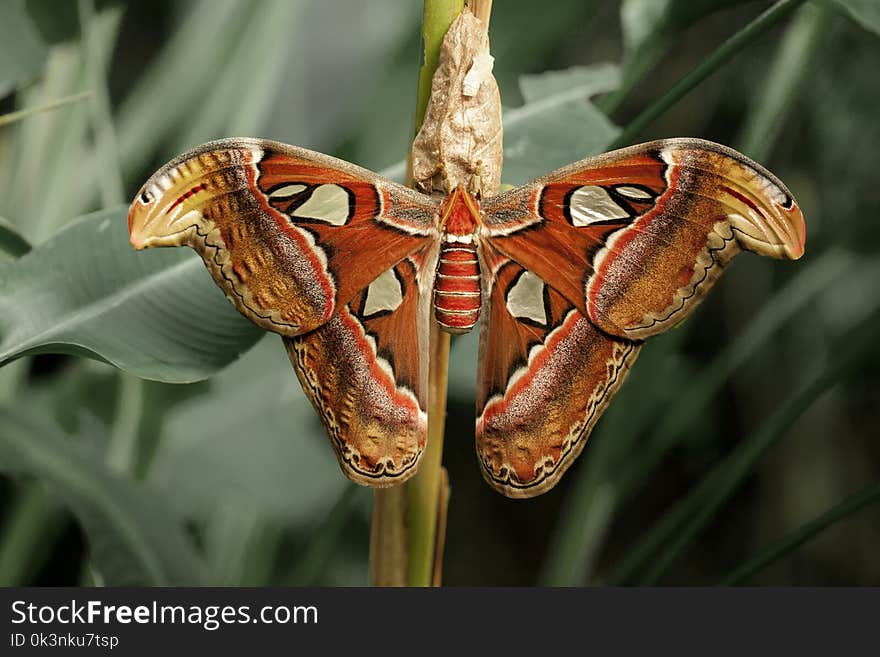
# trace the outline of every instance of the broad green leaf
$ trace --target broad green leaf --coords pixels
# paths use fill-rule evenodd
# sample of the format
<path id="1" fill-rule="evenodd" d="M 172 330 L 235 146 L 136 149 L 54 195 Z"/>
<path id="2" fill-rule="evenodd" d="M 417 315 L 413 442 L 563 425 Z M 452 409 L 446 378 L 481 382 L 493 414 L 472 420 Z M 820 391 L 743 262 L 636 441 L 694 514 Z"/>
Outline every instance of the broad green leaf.
<path id="1" fill-rule="evenodd" d="M 31 246 L 25 238 L 21 236 L 11 224 L 0 216 L 0 251 L 14 257 L 21 256 L 31 250 Z"/>
<path id="2" fill-rule="evenodd" d="M 588 67 L 580 67 L 521 78 L 521 87 L 526 103 L 519 107 L 505 110 L 503 116 L 504 138 L 504 158 L 503 183 L 520 184 L 560 167 L 604 150 L 620 131 L 588 100 L 591 96 L 613 90 L 619 83 L 619 73 L 614 65 L 600 64 Z"/>
<path id="3" fill-rule="evenodd" d="M 813 72 L 817 47 L 827 32 L 828 12 L 825 8 L 806 3 L 795 14 L 786 28 L 772 61 L 769 65 L 759 90 L 752 97 L 737 143 L 737 148 L 756 161 L 764 161 L 770 154 L 778 136 L 795 102 L 801 99 L 800 89 Z"/>
<path id="4" fill-rule="evenodd" d="M 207 378 L 252 346 L 263 333 L 235 311 L 211 279 L 199 257 L 188 249 L 176 249 L 136 252 L 128 243 L 125 207 L 99 212 L 78 220 L 15 262 L 0 263 L 0 364 L 29 353 L 72 353 L 103 360 L 140 377 L 170 382 L 188 382 Z"/>
<path id="5" fill-rule="evenodd" d="M 233 503 L 247 507 L 249 514 L 274 519 L 289 524 L 301 524 L 327 511 L 347 482 L 336 462 L 333 451 L 315 412 L 304 395 L 279 337 L 270 334 L 244 357 L 213 379 L 211 393 L 176 406 L 166 417 L 164 432 L 148 480 L 170 493 L 180 512 L 192 517 L 209 515 L 217 504 Z"/>
<path id="6" fill-rule="evenodd" d="M 608 92 L 617 88 L 620 82 L 620 73 L 619 68 L 616 64 L 608 63 L 603 63 L 590 66 L 576 66 L 566 69 L 535 74 L 524 75 L 519 78 L 519 87 L 523 96 L 525 103 L 532 103 L 541 102 L 546 98 L 571 89 L 578 89 L 586 97 Z"/>
<path id="7" fill-rule="evenodd" d="M 876 0 L 831 0 L 831 4 L 836 6 L 840 10 L 866 29 L 875 33 L 880 34 L 880 3 Z"/>
<path id="8" fill-rule="evenodd" d="M 140 484 L 114 475 L 105 466 L 99 453 L 78 442 L 76 438 L 65 434 L 40 410 L 20 405 L 14 409 L 0 406 L 0 469 L 6 472 L 29 475 L 44 483 L 76 515 L 88 538 L 91 559 L 107 585 L 193 585 L 206 583 L 205 568 L 186 535 L 183 524 L 166 505 L 162 496 Z"/>
<path id="9" fill-rule="evenodd" d="M 42 70 L 47 56 L 47 48 L 35 26 L 25 10 L 24 3 L 19 0 L 7 0 L 0 4 L 0 97 L 4 96 L 17 87 L 38 77 Z"/>

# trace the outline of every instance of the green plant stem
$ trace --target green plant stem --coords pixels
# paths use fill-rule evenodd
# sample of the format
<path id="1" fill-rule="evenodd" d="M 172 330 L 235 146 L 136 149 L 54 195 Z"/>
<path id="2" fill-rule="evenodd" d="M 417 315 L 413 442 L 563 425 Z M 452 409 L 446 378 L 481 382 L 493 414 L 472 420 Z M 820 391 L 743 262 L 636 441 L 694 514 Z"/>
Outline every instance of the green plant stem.
<path id="1" fill-rule="evenodd" d="M 407 513 L 408 548 L 407 571 L 407 583 L 411 586 L 430 586 L 434 581 L 434 569 L 436 557 L 438 509 L 441 495 L 442 460 L 447 394 L 450 336 L 440 330 L 436 323 L 432 322 L 429 382 L 429 400 L 427 444 L 417 473 L 408 484 Z"/>
<path id="2" fill-rule="evenodd" d="M 785 121 L 799 88 L 812 68 L 814 51 L 826 29 L 831 10 L 826 6 L 809 3 L 799 9 L 788 26 L 768 72 L 762 83 L 760 92 L 754 96 L 748 117 L 736 142 L 739 149 L 757 161 L 762 161 L 767 158 Z"/>
<path id="3" fill-rule="evenodd" d="M 428 408 L 428 439 L 417 474 L 404 486 L 375 490 L 371 534 L 371 580 L 374 585 L 393 586 L 428 586 L 432 584 L 436 545 L 437 509 L 440 492 L 442 451 L 445 416 L 449 336 L 438 331 L 433 325 L 429 349 L 430 357 Z M 433 75 L 438 64 L 441 45 L 447 31 L 464 6 L 463 0 L 425 0 L 423 15 L 424 60 L 419 73 L 414 135 L 421 127 L 430 97 Z M 406 182 L 411 183 L 409 171 Z"/>
<path id="4" fill-rule="evenodd" d="M 462 11 L 464 4 L 464 0 L 424 0 L 422 32 L 423 42 L 423 61 L 419 70 L 417 103 L 415 115 L 415 133 L 417 133 L 424 119 L 431 93 L 432 79 L 438 65 L 440 52 L 443 40 L 451 24 Z"/>
<path id="5" fill-rule="evenodd" d="M 771 28 L 777 24 L 802 4 L 806 0 L 780 0 L 724 43 L 670 89 L 629 123 L 609 148 L 617 148 L 631 143 L 647 126 L 672 107 L 682 98 L 734 56 Z"/>
<path id="6" fill-rule="evenodd" d="M 722 586 L 730 586 L 740 584 L 775 561 L 791 552 L 810 540 L 832 525 L 865 507 L 880 500 L 880 482 L 876 482 L 851 495 L 824 513 L 787 535 L 740 566 L 718 583 Z"/>
<path id="7" fill-rule="evenodd" d="M 100 37 L 97 32 L 93 0 L 78 0 L 78 13 L 82 34 L 86 74 L 92 88 L 92 114 L 97 154 L 101 164 L 98 177 L 103 207 L 112 207 L 125 202 L 115 135 L 110 106 L 109 94 L 106 83 L 106 73 L 102 62 Z"/>
<path id="8" fill-rule="evenodd" d="M 70 104 L 83 100 L 90 97 L 91 91 L 84 91 L 72 95 L 66 96 L 57 100 L 32 107 L 7 113 L 0 116 L 0 127 L 6 126 L 21 120 Z"/>
<path id="9" fill-rule="evenodd" d="M 438 537 L 438 511 L 443 495 L 442 456 L 446 414 L 450 336 L 432 322 L 429 345 L 430 361 L 428 380 L 428 421 L 427 442 L 417 474 L 408 482 L 407 511 L 407 584 L 411 586 L 429 586 L 439 583 L 439 574 L 435 577 L 435 568 L 439 565 L 438 544 L 443 545 L 443 539 Z M 451 24 L 464 8 L 464 0 L 425 0 L 423 29 L 424 63 L 420 70 L 415 129 L 415 134 L 420 129 L 431 94 L 433 74 L 437 67 L 442 42 Z M 491 3 L 485 2 L 484 18 L 487 22 Z M 411 185 L 411 175 L 408 171 L 407 182 Z"/>
<path id="10" fill-rule="evenodd" d="M 118 397 L 111 437 L 106 456 L 108 467 L 119 474 L 131 474 L 137 470 L 139 454 L 139 433 L 144 405 L 144 384 L 142 380 L 134 376 L 120 371 L 118 375 Z"/>
<path id="11" fill-rule="evenodd" d="M 373 586 L 405 586 L 407 582 L 407 489 L 405 485 L 381 489 L 375 489 L 373 493 L 374 502 L 371 523 L 370 550 L 370 580 Z"/>
<path id="12" fill-rule="evenodd" d="M 568 495 L 552 540 L 548 559 L 539 579 L 542 586 L 573 586 L 582 584 L 592 570 L 595 557 L 605 537 L 616 507 L 615 487 L 594 476 L 584 476 L 576 479 L 572 490 Z M 565 525 L 565 519 L 576 519 L 571 528 Z M 607 447 L 601 453 L 608 454 Z M 595 456 L 601 452 L 597 450 Z"/>

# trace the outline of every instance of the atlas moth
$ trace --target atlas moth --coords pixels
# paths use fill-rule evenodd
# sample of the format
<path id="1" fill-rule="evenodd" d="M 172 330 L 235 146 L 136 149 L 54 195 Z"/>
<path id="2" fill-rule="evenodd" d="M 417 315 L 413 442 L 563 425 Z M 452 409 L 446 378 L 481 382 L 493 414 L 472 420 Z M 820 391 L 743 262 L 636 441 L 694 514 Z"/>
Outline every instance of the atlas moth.
<path id="1" fill-rule="evenodd" d="M 582 450 L 592 428 L 622 384 L 644 341 L 681 322 L 710 290 L 728 262 L 742 249 L 777 258 L 798 259 L 804 252 L 805 228 L 802 214 L 786 186 L 770 172 L 732 149 L 699 139 L 670 139 L 642 144 L 583 160 L 498 195 L 482 199 L 460 186 L 439 201 L 342 160 L 294 146 L 260 139 L 228 139 L 207 143 L 170 161 L 148 180 L 133 201 L 128 218 L 131 242 L 137 248 L 189 245 L 199 253 L 217 284 L 239 311 L 261 328 L 280 334 L 305 392 L 320 415 L 345 474 L 357 483 L 378 487 L 400 484 L 415 473 L 426 445 L 428 344 L 431 321 L 453 334 L 471 330 L 481 318 L 475 448 L 486 481 L 509 497 L 531 497 L 552 488 Z"/>

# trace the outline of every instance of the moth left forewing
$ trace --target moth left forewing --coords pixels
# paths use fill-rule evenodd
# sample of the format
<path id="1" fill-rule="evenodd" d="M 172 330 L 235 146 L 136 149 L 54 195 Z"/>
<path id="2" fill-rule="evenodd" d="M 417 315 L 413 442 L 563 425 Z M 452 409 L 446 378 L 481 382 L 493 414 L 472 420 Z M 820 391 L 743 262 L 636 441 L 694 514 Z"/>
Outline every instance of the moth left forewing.
<path id="1" fill-rule="evenodd" d="M 639 351 L 639 343 L 604 335 L 573 305 L 541 279 L 485 244 L 481 250 L 484 285 L 484 315 L 481 328 L 476 431 L 476 448 L 486 481 L 494 488 L 508 497 L 521 498 L 536 496 L 552 488 L 582 450 L 595 423 L 620 386 Z"/>
<path id="2" fill-rule="evenodd" d="M 344 473 L 355 482 L 374 487 L 392 486 L 403 482 L 415 473 L 427 438 L 427 415 L 428 336 L 430 328 L 430 287 L 437 258 L 437 246 L 432 244 L 405 259 L 378 277 L 325 325 L 305 335 L 284 339 L 288 354 L 307 395 L 320 414 Z"/>
<path id="3" fill-rule="evenodd" d="M 346 162 L 322 154 L 266 140 L 232 139 L 208 143 L 166 164 L 145 185 L 131 207 L 129 221 L 132 243 L 137 247 L 189 245 L 199 252 L 217 283 L 241 312 L 260 326 L 285 336 L 286 347 L 305 391 L 320 414 L 346 475 L 357 482 L 373 486 L 389 486 L 414 474 L 426 440 L 427 344 L 431 282 L 437 258 L 437 202 Z"/>
<path id="4" fill-rule="evenodd" d="M 674 139 L 643 144 L 579 162 L 484 203 L 487 219 L 487 237 L 498 250 L 549 282 L 605 332 L 630 339 L 643 339 L 661 332 L 685 318 L 712 287 L 727 263 L 742 249 L 774 257 L 799 258 L 804 249 L 804 219 L 788 189 L 768 171 L 729 148 L 697 139 Z"/>
<path id="5" fill-rule="evenodd" d="M 200 254 L 219 287 L 244 315 L 263 328 L 291 337 L 318 327 L 379 275 L 436 238 L 436 202 L 352 164 L 322 154 L 268 140 L 252 139 L 228 139 L 207 143 L 169 162 L 148 180 L 132 204 L 128 219 L 132 242 L 137 248 L 188 245 Z"/>

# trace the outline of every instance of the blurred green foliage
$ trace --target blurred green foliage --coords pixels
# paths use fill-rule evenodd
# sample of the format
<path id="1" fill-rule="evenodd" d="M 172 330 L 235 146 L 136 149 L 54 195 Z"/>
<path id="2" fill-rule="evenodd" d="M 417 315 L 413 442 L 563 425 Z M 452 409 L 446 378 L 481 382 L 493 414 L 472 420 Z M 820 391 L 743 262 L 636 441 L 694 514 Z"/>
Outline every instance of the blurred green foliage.
<path id="1" fill-rule="evenodd" d="M 0 130 L 0 552 L 0 584 L 366 584 L 370 493 L 345 481 L 277 338 L 257 332 L 231 308 L 192 253 L 180 251 L 135 253 L 128 247 L 119 188 L 129 197 L 159 164 L 204 140 L 233 135 L 263 136 L 327 152 L 400 178 L 410 137 L 418 67 L 420 3 L 265 0 L 55 3 L 48 0 L 13 0 L 0 4 L 0 113 L 22 112 Z M 445 460 L 452 486 L 445 564 L 446 584 L 625 583 L 880 584 L 878 487 L 880 240 L 877 235 L 880 86 L 874 83 L 880 58 L 880 16 L 872 0 L 784 1 L 784 19 L 720 62 L 709 77 L 639 133 L 639 139 L 689 135 L 731 144 L 775 170 L 797 195 L 808 222 L 807 256 L 793 264 L 741 256 L 707 302 L 684 326 L 650 342 L 581 457 L 556 489 L 532 501 L 507 501 L 482 484 L 472 445 L 476 335 L 453 343 Z M 627 125 L 735 34 L 743 35 L 770 3 L 729 0 L 562 0 L 551 5 L 506 0 L 495 5 L 490 36 L 505 110 L 505 182 L 515 184 L 608 147 Z"/>

